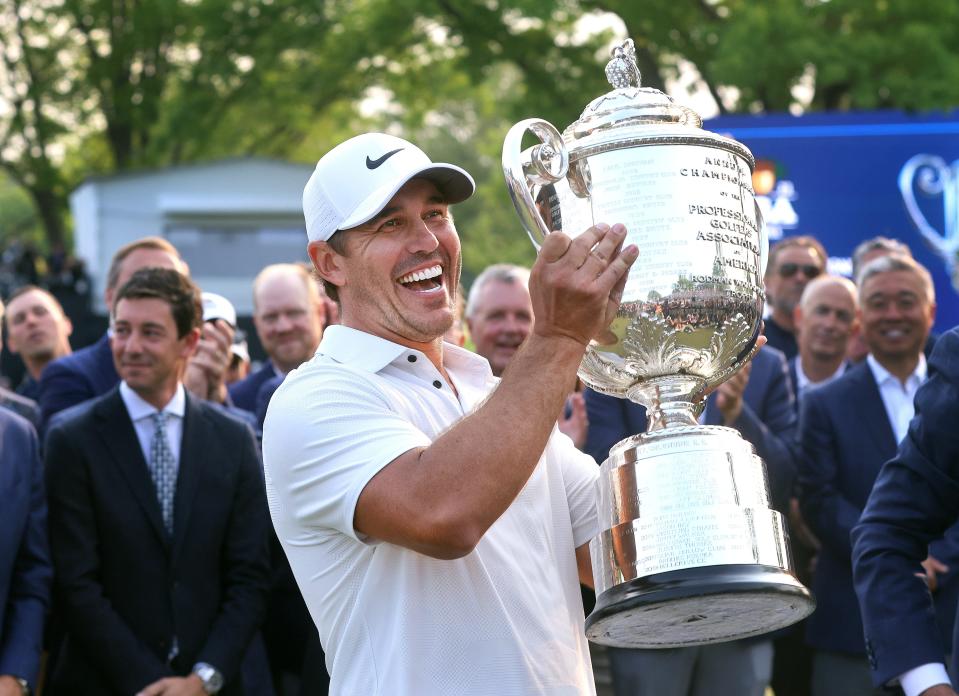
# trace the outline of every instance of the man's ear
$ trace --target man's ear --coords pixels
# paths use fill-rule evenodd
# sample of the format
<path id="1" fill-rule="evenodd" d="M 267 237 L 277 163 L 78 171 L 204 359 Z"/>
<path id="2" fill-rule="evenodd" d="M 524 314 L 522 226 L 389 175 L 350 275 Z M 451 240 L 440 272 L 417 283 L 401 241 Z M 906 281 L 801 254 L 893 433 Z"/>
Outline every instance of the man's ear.
<path id="1" fill-rule="evenodd" d="M 197 327 L 190 330 L 183 338 L 183 345 L 181 349 L 180 357 L 188 360 L 195 354 L 201 335 L 201 328 Z"/>
<path id="2" fill-rule="evenodd" d="M 339 254 L 325 241 L 313 241 L 308 244 L 308 253 L 316 272 L 320 278 L 338 287 L 345 285 L 346 275 L 342 265 L 343 257 Z"/>

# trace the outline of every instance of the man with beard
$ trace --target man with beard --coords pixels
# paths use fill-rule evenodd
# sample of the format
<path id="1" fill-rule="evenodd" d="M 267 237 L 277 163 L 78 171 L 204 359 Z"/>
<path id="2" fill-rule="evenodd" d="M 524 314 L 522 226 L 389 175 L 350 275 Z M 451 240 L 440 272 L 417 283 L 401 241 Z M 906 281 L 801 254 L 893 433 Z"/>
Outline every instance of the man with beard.
<path id="1" fill-rule="evenodd" d="M 765 334 L 770 345 L 782 351 L 789 361 L 798 353 L 793 313 L 808 282 L 825 271 L 827 257 L 825 249 L 819 241 L 809 235 L 785 238 L 771 247 L 764 281 L 771 314 L 765 321 Z"/>
<path id="2" fill-rule="evenodd" d="M 20 355 L 26 368 L 26 375 L 16 391 L 22 396 L 36 401 L 39 397 L 39 380 L 44 368 L 54 360 L 72 352 L 69 342 L 73 327 L 56 298 L 47 291 L 35 286 L 23 286 L 13 293 L 7 303 L 6 319 L 8 342 L 11 353 Z"/>
<path id="3" fill-rule="evenodd" d="M 468 198 L 475 189 L 471 177 L 457 166 L 434 163 L 414 144 L 385 134 L 368 133 L 343 142 L 320 160 L 303 193 L 309 255 L 330 296 L 339 299 L 342 325 L 328 328 L 315 357 L 290 374 L 274 395 L 266 418 L 263 443 L 268 497 L 275 526 L 325 646 L 333 694 L 594 694 L 578 578 L 591 579 L 587 541 L 598 531 L 593 491 L 599 469 L 566 438 L 551 436 L 588 342 L 607 327 L 618 307 L 627 270 L 639 253 L 635 245 L 626 246 L 623 225 L 596 224 L 574 240 L 557 231 L 547 236 L 529 280 L 535 327 L 498 382 L 484 359 L 442 340 L 453 321 L 461 248 L 449 207 Z"/>

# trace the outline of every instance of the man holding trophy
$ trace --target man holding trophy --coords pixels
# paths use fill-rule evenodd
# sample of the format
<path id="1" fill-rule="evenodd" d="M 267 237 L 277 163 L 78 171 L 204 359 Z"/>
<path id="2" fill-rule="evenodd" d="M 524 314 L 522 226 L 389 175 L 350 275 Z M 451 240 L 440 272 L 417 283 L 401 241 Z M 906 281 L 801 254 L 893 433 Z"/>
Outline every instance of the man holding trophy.
<path id="1" fill-rule="evenodd" d="M 622 225 L 593 224 L 574 240 L 560 232 L 547 236 L 529 280 L 536 327 L 498 382 L 484 359 L 442 341 L 451 323 L 460 268 L 460 244 L 449 207 L 473 194 L 473 180 L 457 166 L 434 163 L 412 143 L 383 134 L 365 134 L 344 142 L 322 157 L 303 194 L 310 256 L 327 289 L 340 303 L 342 324 L 328 328 L 315 357 L 290 374 L 274 396 L 265 421 L 263 444 L 268 497 L 275 527 L 325 646 L 332 694 L 593 694 L 594 690 L 578 580 L 591 581 L 586 543 L 598 533 L 594 487 L 598 471 L 593 460 L 556 435 L 555 422 L 589 341 L 603 332 L 618 309 L 627 270 L 639 255 Z"/>
<path id="2" fill-rule="evenodd" d="M 325 646 L 332 694 L 592 694 L 594 690 L 577 580 L 596 585 L 597 606 L 584 625 L 590 640 L 620 647 L 675 647 L 735 640 L 782 628 L 808 615 L 814 603 L 793 572 L 782 515 L 772 509 L 762 460 L 733 428 L 697 424 L 701 398 L 738 372 L 766 339 L 760 337 L 765 240 L 750 181 L 753 157 L 740 143 L 701 130 L 699 117 L 656 90 L 641 88 L 631 41 L 617 48 L 606 72 L 615 90 L 594 100 L 564 134 L 537 118 L 513 126 L 504 143 L 504 173 L 521 221 L 540 251 L 528 284 L 535 318 L 533 331 L 497 382 L 485 360 L 441 340 L 451 323 L 460 268 L 460 244 L 448 207 L 471 196 L 474 182 L 460 167 L 434 163 L 410 142 L 382 134 L 363 134 L 338 145 L 320 160 L 303 193 L 309 255 L 330 296 L 340 302 L 342 325 L 328 328 L 315 357 L 289 375 L 270 403 L 263 438 L 267 493 L 274 525 Z M 645 405 L 650 431 L 621 441 L 600 468 L 556 434 L 555 421 L 576 374 L 595 390 Z M 541 143 L 523 151 L 521 141 L 529 130 Z"/>

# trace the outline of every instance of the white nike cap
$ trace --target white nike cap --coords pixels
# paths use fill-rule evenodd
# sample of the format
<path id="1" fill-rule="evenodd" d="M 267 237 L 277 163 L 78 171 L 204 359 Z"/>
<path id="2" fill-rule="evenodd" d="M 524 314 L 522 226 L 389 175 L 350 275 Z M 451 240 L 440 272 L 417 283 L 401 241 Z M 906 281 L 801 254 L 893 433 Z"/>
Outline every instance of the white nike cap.
<path id="1" fill-rule="evenodd" d="M 210 292 L 203 292 L 201 296 L 204 322 L 219 319 L 226 321 L 232 327 L 236 327 L 237 323 L 237 317 L 235 309 L 232 303 L 225 296 Z"/>
<path id="2" fill-rule="evenodd" d="M 326 241 L 338 230 L 351 228 L 371 220 L 381 211 L 405 183 L 414 178 L 422 178 L 432 181 L 450 204 L 458 203 L 470 197 L 476 188 L 472 177 L 462 168 L 446 163 L 433 163 L 423 151 L 408 141 L 383 133 L 366 133 L 352 138 L 335 147 L 320 159 L 303 192 L 303 205 L 307 234 L 310 241 Z"/>

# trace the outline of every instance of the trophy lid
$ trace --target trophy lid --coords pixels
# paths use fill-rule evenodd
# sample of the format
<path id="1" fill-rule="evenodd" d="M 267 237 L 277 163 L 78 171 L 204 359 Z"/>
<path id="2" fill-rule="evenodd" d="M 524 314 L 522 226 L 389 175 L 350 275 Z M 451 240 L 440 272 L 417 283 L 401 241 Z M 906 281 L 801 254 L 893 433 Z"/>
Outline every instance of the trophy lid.
<path id="1" fill-rule="evenodd" d="M 641 75 L 636 62 L 635 46 L 631 38 L 611 50 L 612 57 L 605 69 L 607 79 L 615 89 L 595 99 L 585 108 L 580 118 L 566 129 L 563 134 L 568 143 L 610 129 L 638 125 L 673 125 L 700 128 L 702 124 L 701 118 L 695 111 L 675 103 L 672 98 L 657 89 L 640 87 Z"/>

